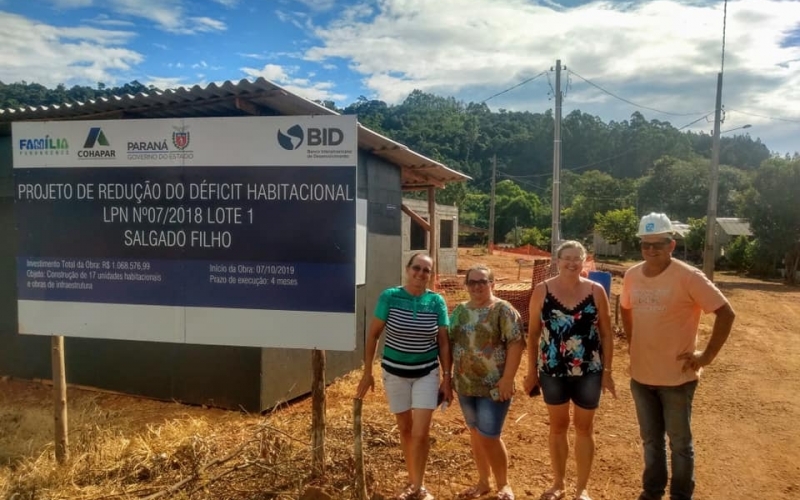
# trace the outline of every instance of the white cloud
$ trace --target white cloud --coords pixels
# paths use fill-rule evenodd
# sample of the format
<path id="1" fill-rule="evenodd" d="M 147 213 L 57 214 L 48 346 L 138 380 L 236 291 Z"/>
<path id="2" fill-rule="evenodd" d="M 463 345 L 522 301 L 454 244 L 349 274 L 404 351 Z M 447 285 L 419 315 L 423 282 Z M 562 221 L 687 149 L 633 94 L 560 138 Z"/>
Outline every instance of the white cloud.
<path id="1" fill-rule="evenodd" d="M 684 0 L 654 0 L 620 3 L 597 1 L 571 8 L 530 0 L 384 0 L 375 4 L 375 13 L 347 14 L 314 31 L 321 43 L 306 52 L 306 59 L 324 64 L 344 61 L 362 76 L 364 85 L 380 99 L 397 103 L 415 88 L 446 95 L 485 97 L 550 68 L 558 57 L 572 70 L 623 97 L 654 108 L 680 113 L 706 112 L 713 108 L 716 74 L 719 70 L 723 18 L 722 3 Z M 784 38 L 798 25 L 800 2 L 769 0 L 733 0 L 728 2 L 724 103 L 759 110 L 764 114 L 800 117 L 800 64 L 787 62 L 800 58 L 800 46 L 783 46 Z M 604 120 L 626 118 L 637 109 L 597 90 L 573 75 L 571 93 L 564 106 L 599 114 Z M 491 104 L 539 111 L 549 108 L 546 79 L 511 92 Z M 690 121 L 641 110 L 648 118 L 669 119 L 682 125 Z"/>
<path id="2" fill-rule="evenodd" d="M 314 26 L 308 14 L 304 12 L 295 11 L 287 12 L 280 10 L 275 11 L 276 16 L 281 22 L 290 23 L 300 30 L 302 31 L 313 30 Z"/>
<path id="3" fill-rule="evenodd" d="M 239 0 L 212 0 L 215 2 L 226 7 L 227 7 L 231 8 L 236 6 L 239 2 Z"/>
<path id="4" fill-rule="evenodd" d="M 266 60 L 270 57 L 264 54 L 250 53 L 236 53 L 241 57 L 259 60 Z"/>
<path id="5" fill-rule="evenodd" d="M 134 22 L 116 19 L 113 19 L 109 16 L 105 14 L 99 14 L 93 18 L 84 20 L 84 22 L 87 22 L 104 26 L 125 27 L 131 27 L 135 26 Z"/>
<path id="6" fill-rule="evenodd" d="M 87 7 L 92 5 L 92 0 L 51 0 L 55 7 L 64 9 L 79 8 Z"/>
<path id="7" fill-rule="evenodd" d="M 314 11 L 322 12 L 331 10 L 335 5 L 335 0 L 296 0 L 301 4 L 302 4 L 311 10 Z"/>
<path id="8" fill-rule="evenodd" d="M 254 78 L 262 77 L 279 85 L 289 91 L 297 94 L 311 100 L 329 100 L 337 102 L 344 100 L 348 96 L 333 91 L 334 83 L 329 81 L 313 82 L 308 78 L 298 77 L 292 76 L 300 69 L 296 67 L 283 67 L 279 65 L 271 64 L 267 64 L 261 69 L 245 67 L 240 69 L 249 77 Z"/>
<path id="9" fill-rule="evenodd" d="M 195 11 L 195 7 L 182 0 L 107 0 L 102 6 L 119 15 L 128 16 L 154 22 L 157 28 L 174 34 L 192 34 L 224 31 L 228 28 L 225 23 L 219 20 L 202 16 L 187 16 L 187 4 Z M 73 8 L 90 6 L 93 2 L 89 0 L 54 0 L 53 3 L 59 8 Z M 234 4 L 234 0 L 215 0 L 219 3 L 226 4 Z"/>
<path id="10" fill-rule="evenodd" d="M 196 23 L 193 28 L 188 28 L 186 32 L 189 33 L 206 32 L 223 31 L 228 28 L 224 22 L 208 17 L 193 17 L 189 19 Z"/>
<path id="11" fill-rule="evenodd" d="M 182 77 L 167 77 L 147 76 L 143 84 L 149 87 L 151 85 L 161 90 L 171 89 L 175 89 L 179 87 L 190 87 L 198 82 L 188 82 Z"/>
<path id="12" fill-rule="evenodd" d="M 56 27 L 32 21 L 24 17 L 0 12 L 0 42 L 3 46 L 0 56 L 0 80 L 6 82 L 31 81 L 50 87 L 63 83 L 67 85 L 103 82 L 109 85 L 119 82 L 120 77 L 144 60 L 143 55 L 135 51 L 116 46 L 131 40 L 135 33 L 86 27 L 66 28 Z"/>

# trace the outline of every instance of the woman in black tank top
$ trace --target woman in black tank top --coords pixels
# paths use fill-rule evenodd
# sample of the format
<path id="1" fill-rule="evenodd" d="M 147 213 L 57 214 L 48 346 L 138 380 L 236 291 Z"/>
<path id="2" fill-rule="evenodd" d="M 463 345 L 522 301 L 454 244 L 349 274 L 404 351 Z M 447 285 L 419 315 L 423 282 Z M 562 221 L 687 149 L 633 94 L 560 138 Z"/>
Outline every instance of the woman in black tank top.
<path id="1" fill-rule="evenodd" d="M 568 448 L 567 432 L 570 425 L 570 406 L 573 406 L 575 436 L 576 483 L 575 500 L 590 500 L 587 488 L 594 452 L 593 419 L 602 391 L 606 390 L 616 396 L 611 370 L 613 357 L 613 338 L 611 330 L 609 302 L 604 289 L 600 285 L 581 277 L 587 251 L 578 241 L 566 241 L 557 249 L 558 275 L 536 286 L 532 294 L 529 311 L 530 317 L 528 344 L 528 370 L 524 389 L 529 393 L 539 384 L 548 409 L 550 424 L 549 450 L 554 476 L 552 486 L 541 495 L 540 500 L 560 500 L 566 497 L 565 477 Z"/>

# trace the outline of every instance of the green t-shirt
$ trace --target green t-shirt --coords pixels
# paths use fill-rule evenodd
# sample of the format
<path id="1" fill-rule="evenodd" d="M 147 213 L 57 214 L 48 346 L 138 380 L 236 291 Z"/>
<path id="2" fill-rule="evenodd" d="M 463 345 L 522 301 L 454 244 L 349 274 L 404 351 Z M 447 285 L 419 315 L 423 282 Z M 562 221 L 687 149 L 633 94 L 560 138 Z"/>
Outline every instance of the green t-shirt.
<path id="1" fill-rule="evenodd" d="M 442 296 L 428 289 L 420 296 L 411 295 L 402 287 L 394 287 L 386 290 L 380 295 L 375 311 L 375 317 L 385 322 L 385 341 L 381 366 L 388 373 L 407 378 L 417 378 L 426 375 L 438 366 L 438 356 L 439 348 L 437 339 L 439 328 L 449 324 L 446 304 Z"/>

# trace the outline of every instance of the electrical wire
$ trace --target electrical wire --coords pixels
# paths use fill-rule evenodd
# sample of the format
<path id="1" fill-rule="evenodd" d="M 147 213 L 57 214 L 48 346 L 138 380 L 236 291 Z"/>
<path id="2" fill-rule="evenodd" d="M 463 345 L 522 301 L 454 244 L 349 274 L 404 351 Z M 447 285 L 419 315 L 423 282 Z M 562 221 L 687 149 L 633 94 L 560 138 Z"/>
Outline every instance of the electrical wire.
<path id="1" fill-rule="evenodd" d="M 630 105 L 640 108 L 671 116 L 695 116 L 701 113 L 676 113 L 665 111 L 650 107 L 638 104 L 615 94 L 582 76 L 576 72 L 568 69 L 567 71 L 581 79 L 590 85 L 611 96 Z"/>
<path id="2" fill-rule="evenodd" d="M 727 110 L 732 112 L 739 113 L 751 116 L 764 118 L 772 120 L 782 121 L 790 123 L 800 123 L 800 119 L 790 119 L 765 115 L 749 112 L 738 110 L 728 107 Z"/>
<path id="3" fill-rule="evenodd" d="M 679 131 L 684 129 L 700 121 L 701 120 L 708 118 L 710 115 L 715 113 L 715 111 L 712 111 L 707 113 L 703 116 L 677 129 Z"/>
<path id="4" fill-rule="evenodd" d="M 524 85 L 546 74 L 548 72 L 544 71 L 540 73 L 517 84 L 500 92 L 496 93 L 480 102 L 480 104 L 486 103 L 488 101 L 492 99 L 508 92 Z"/>

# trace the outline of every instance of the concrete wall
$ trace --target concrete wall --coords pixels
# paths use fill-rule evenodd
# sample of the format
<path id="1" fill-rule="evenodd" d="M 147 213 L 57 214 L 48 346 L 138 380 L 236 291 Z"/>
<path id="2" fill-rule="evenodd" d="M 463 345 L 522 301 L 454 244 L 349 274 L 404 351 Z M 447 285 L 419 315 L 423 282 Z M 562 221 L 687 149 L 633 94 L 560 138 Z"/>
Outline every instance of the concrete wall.
<path id="1" fill-rule="evenodd" d="M 438 253 L 438 274 L 451 275 L 457 274 L 458 236 L 458 208 L 454 206 L 436 204 L 437 239 L 441 237 L 441 229 L 443 220 L 450 224 L 452 228 L 450 242 L 450 248 L 446 248 L 440 245 Z M 420 250 L 411 248 L 412 232 L 412 224 L 415 224 L 407 214 L 402 213 L 402 243 L 403 255 L 401 271 L 412 255 Z M 425 219 L 429 219 L 428 206 L 427 200 L 409 199 L 403 199 L 403 203 L 416 213 Z M 425 247 L 429 249 L 429 238 L 425 238 Z"/>

